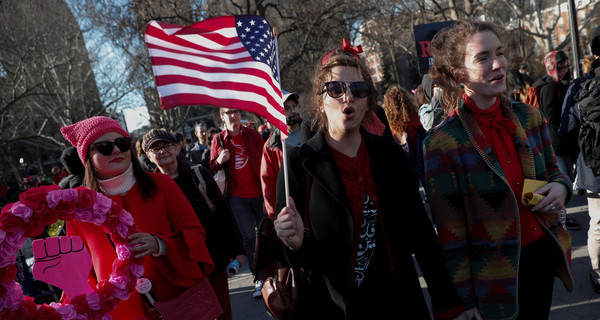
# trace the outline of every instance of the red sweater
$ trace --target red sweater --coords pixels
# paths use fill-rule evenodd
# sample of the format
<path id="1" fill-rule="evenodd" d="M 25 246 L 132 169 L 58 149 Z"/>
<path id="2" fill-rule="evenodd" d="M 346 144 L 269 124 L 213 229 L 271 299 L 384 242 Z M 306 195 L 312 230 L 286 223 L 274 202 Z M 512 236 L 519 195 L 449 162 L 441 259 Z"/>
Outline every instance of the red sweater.
<path id="1" fill-rule="evenodd" d="M 167 301 L 182 293 L 186 288 L 198 283 L 213 270 L 214 266 L 205 243 L 205 232 L 191 206 L 174 181 L 168 175 L 149 173 L 158 189 L 148 201 L 143 202 L 137 182 L 125 195 L 108 196 L 113 200 L 117 202 L 132 215 L 140 231 L 154 235 L 165 241 L 167 248 L 167 255 L 158 257 L 150 255 L 144 258 L 144 277 L 150 279 L 152 283 L 152 290 L 159 301 Z M 93 224 L 73 220 L 68 222 L 67 230 L 69 235 L 81 236 L 92 257 L 93 265 L 92 284 L 97 279 L 107 279 L 112 270 L 112 264 L 116 257 L 115 250 L 102 228 Z M 134 291 L 129 299 L 121 301 L 115 310 L 110 313 L 114 319 L 138 319 L 144 317 L 142 301 L 138 293 Z"/>

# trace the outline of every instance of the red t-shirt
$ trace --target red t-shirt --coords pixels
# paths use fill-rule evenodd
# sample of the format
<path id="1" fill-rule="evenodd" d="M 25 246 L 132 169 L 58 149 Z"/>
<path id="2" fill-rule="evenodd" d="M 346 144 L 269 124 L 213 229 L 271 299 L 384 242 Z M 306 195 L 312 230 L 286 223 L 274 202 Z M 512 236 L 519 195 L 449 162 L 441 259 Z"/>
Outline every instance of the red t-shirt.
<path id="1" fill-rule="evenodd" d="M 382 225 L 377 188 L 372 175 L 369 154 L 363 138 L 356 157 L 350 157 L 344 154 L 330 146 L 329 147 L 339 171 L 341 177 L 350 203 L 353 217 L 355 243 L 353 263 L 355 263 L 356 255 L 358 251 L 359 238 L 361 235 L 361 226 L 363 223 L 363 218 L 365 206 L 365 195 L 368 195 L 373 204 L 377 210 L 378 224 L 381 228 L 379 229 L 385 242 L 385 250 L 387 251 L 388 257 L 392 257 L 392 251 L 384 229 Z M 391 263 L 390 268 L 393 274 L 397 268 L 396 263 Z"/>
<path id="2" fill-rule="evenodd" d="M 360 225 L 364 207 L 365 193 L 369 194 L 376 207 L 378 207 L 378 203 L 377 190 L 371 174 L 370 162 L 368 152 L 365 144 L 363 140 L 355 157 L 350 157 L 331 147 L 329 148 L 338 167 L 351 207 L 354 218 L 355 225 Z"/>
<path id="3" fill-rule="evenodd" d="M 234 165 L 235 182 L 231 186 L 231 195 L 246 198 L 255 198 L 262 197 L 260 180 L 252 168 L 246 146 L 244 145 L 242 136 L 239 134 L 232 137 L 232 142 L 235 148 L 235 153 L 230 160 L 230 165 Z"/>

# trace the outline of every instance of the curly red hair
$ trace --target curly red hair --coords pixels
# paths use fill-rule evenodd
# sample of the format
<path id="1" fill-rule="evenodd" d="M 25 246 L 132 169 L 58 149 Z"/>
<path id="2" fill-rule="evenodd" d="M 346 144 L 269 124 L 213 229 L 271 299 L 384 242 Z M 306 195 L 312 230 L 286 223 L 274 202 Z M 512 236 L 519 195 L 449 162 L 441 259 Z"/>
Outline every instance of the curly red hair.
<path id="1" fill-rule="evenodd" d="M 389 88 L 385 94 L 384 99 L 383 108 L 387 117 L 390 127 L 394 133 L 398 133 L 401 134 L 405 132 L 411 117 L 411 114 L 418 112 L 418 107 L 415 98 L 404 88 L 394 86 Z"/>

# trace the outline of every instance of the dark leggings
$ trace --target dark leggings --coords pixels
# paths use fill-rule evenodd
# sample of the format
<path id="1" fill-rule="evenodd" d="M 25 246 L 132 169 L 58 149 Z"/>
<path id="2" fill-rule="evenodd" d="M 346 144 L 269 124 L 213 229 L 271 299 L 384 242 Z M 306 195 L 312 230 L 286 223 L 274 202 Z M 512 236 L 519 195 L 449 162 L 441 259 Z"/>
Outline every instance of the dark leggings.
<path id="1" fill-rule="evenodd" d="M 548 319 L 551 305 L 554 283 L 554 272 L 556 268 L 556 262 L 553 258 L 552 244 L 552 240 L 547 237 L 536 241 L 522 248 L 519 265 L 518 286 L 518 300 L 519 314 L 517 319 L 527 320 Z"/>

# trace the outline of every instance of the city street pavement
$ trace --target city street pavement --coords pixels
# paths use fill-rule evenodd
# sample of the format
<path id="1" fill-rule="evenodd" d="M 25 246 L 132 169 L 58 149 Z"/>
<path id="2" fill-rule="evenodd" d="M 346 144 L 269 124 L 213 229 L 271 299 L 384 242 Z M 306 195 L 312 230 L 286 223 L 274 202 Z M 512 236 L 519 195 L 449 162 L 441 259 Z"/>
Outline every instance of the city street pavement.
<path id="1" fill-rule="evenodd" d="M 581 230 L 572 230 L 573 240 L 572 264 L 575 283 L 574 293 L 569 293 L 558 279 L 556 279 L 552 305 L 549 320 L 600 320 L 600 294 L 595 293 L 588 277 L 590 266 L 587 250 L 587 231 L 589 223 L 589 217 L 587 213 L 587 202 L 585 196 L 575 196 L 567 206 L 568 217 L 574 217 L 582 226 Z M 229 280 L 230 294 L 234 320 L 273 320 L 266 310 L 263 301 L 252 297 L 254 287 L 248 267 L 244 265 L 238 274 Z M 425 283 L 421 278 L 421 283 L 426 294 L 427 290 Z"/>
<path id="2" fill-rule="evenodd" d="M 595 293 L 591 284 L 589 277 L 589 273 L 591 266 L 587 249 L 587 232 L 589 224 L 589 217 L 587 211 L 587 201 L 585 196 L 574 196 L 570 203 L 567 204 L 567 211 L 570 217 L 575 217 L 576 221 L 583 226 L 578 230 L 572 230 L 573 239 L 572 244 L 572 265 L 574 280 L 574 290 L 571 294 L 566 290 L 560 281 L 555 281 L 554 293 L 551 311 L 549 319 L 554 320 L 596 320 L 600 319 L 600 294 Z"/>

